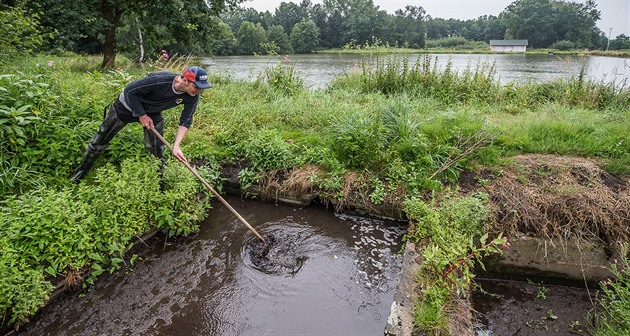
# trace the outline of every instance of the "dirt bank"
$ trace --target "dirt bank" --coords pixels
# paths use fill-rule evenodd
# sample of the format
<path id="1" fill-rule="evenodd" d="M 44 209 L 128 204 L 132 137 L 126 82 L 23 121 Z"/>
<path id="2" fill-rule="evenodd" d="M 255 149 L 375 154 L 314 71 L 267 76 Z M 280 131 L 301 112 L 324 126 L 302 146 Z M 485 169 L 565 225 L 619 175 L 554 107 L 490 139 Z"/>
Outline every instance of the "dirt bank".
<path id="1" fill-rule="evenodd" d="M 487 227 L 488 231 L 495 233 L 501 232 L 513 236 L 525 235 L 548 239 L 598 242 L 611 247 L 618 241 L 628 241 L 630 237 L 630 189 L 630 179 L 610 174 L 600 168 L 596 161 L 583 158 L 531 154 L 514 156 L 509 164 L 491 168 L 484 168 L 477 171 L 463 173 L 461 181 L 462 192 L 482 191 L 488 194 L 492 211 L 492 218 Z"/>

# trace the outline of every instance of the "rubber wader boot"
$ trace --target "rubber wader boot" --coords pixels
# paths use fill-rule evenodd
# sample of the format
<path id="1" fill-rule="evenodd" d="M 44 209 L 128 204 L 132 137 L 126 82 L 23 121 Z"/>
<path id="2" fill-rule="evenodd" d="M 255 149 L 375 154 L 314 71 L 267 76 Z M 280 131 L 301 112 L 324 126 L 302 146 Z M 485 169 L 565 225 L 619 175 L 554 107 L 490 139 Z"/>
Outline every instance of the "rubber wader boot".
<path id="1" fill-rule="evenodd" d="M 158 176 L 160 180 L 160 190 L 163 191 L 164 189 L 164 183 L 163 176 L 165 167 L 167 162 L 164 155 L 165 149 L 164 143 L 149 130 L 145 128 L 144 132 L 144 136 L 145 148 L 153 155 L 161 161 L 158 168 Z M 157 130 L 160 135 L 163 135 L 164 127 L 164 123 L 162 119 L 156 124 L 154 126 L 155 130 Z"/>
<path id="2" fill-rule="evenodd" d="M 82 162 L 74 174 L 70 179 L 73 182 L 77 183 L 88 173 L 89 169 L 100 153 L 94 148 L 90 142 L 87 151 Z"/>
<path id="3" fill-rule="evenodd" d="M 70 180 L 77 183 L 82 179 L 83 179 L 98 156 L 108 145 L 113 138 L 126 124 L 118 118 L 114 107 L 112 106 L 102 123 L 99 129 L 90 142 L 87 147 L 88 147 L 82 162 L 77 170 Z"/>

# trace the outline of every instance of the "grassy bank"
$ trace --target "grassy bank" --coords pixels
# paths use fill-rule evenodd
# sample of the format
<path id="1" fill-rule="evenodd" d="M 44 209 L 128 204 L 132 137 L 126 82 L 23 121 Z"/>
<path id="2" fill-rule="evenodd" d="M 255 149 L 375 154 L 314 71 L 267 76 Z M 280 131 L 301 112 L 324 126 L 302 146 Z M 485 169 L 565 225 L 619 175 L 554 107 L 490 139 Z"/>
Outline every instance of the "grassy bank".
<path id="1" fill-rule="evenodd" d="M 413 63 L 379 61 L 374 69 L 365 65 L 356 73 L 350 73 L 334 81 L 327 90 L 306 91 L 292 64 L 281 63 L 269 69 L 258 83 L 247 83 L 216 77 L 210 79 L 214 87 L 203 94 L 195 120 L 181 147 L 191 162 L 205 162 L 204 174 L 212 184 L 219 183 L 218 163 L 241 161 L 244 167 L 239 177 L 244 186 L 260 182 L 268 171 L 294 172 L 304 167 L 318 166 L 318 174 L 309 175 L 325 199 L 335 198 L 341 205 L 349 187 L 359 189 L 376 204 L 398 196 L 412 219 L 435 223 L 409 237 L 419 239 L 433 234 L 436 240 L 424 271 L 435 284 L 425 315 L 437 321 L 444 318 L 436 308 L 450 290 L 454 278 L 460 290 L 470 283 L 476 258 L 467 258 L 473 250 L 477 255 L 496 252 L 506 242 L 499 237 L 483 239 L 484 195 L 475 195 L 459 200 L 456 195 L 444 196 L 457 182 L 462 171 L 502 163 L 517 153 L 549 153 L 594 158 L 612 174 L 630 175 L 630 91 L 575 78 L 569 81 L 519 86 L 497 84 L 492 67 L 456 73 L 449 68 L 440 72 L 429 57 Z M 36 310 L 50 292 L 50 277 L 81 272 L 88 279 L 105 269 L 115 270 L 127 257 L 122 254 L 135 235 L 155 227 L 172 234 L 185 234 L 196 228 L 206 204 L 202 201 L 187 201 L 201 189 L 170 164 L 166 194 L 157 192 L 157 173 L 143 147 L 141 126 L 129 125 L 112 142 L 84 183 L 76 187 L 66 180 L 81 159 L 85 146 L 100 124 L 104 106 L 112 102 L 128 82 L 151 71 L 163 68 L 179 72 L 189 59 L 146 65 L 144 69 L 125 62 L 120 68 L 103 72 L 96 70 L 100 58 L 78 57 L 62 58 L 26 58 L 4 66 L 0 80 L 0 148 L 0 196 L 8 201 L 1 203 L 2 273 L 15 275 L 0 281 L 1 298 L 0 312 L 9 323 L 22 321 Z M 180 114 L 174 110 L 165 113 L 167 139 L 173 140 Z M 436 269 L 466 259 L 465 267 L 451 270 L 442 282 L 433 277 Z M 133 203 L 123 221 L 114 209 L 131 198 L 153 206 L 147 208 Z M 66 239 L 41 242 L 52 232 L 60 232 Z M 122 181 L 143 181 L 142 187 L 131 184 L 125 188 Z M 120 223 L 113 229 L 106 229 L 106 223 Z M 456 247 L 451 251 L 440 250 L 447 244 Z"/>

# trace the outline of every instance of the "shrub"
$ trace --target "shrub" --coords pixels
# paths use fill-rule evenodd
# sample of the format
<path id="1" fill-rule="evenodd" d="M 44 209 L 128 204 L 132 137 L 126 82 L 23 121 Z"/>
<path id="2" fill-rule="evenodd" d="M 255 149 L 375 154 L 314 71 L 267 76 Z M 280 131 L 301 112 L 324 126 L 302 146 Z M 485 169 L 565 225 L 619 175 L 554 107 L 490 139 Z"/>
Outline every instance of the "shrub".
<path id="1" fill-rule="evenodd" d="M 564 50 L 571 50 L 576 48 L 576 46 L 574 42 L 567 40 L 561 40 L 553 43 L 550 47 L 551 49 Z"/>
<path id="2" fill-rule="evenodd" d="M 459 296 L 465 296 L 474 277 L 473 268 L 477 265 L 483 267 L 482 258 L 492 253 L 501 253 L 501 247 L 507 247 L 507 239 L 499 236 L 489 241 L 487 234 L 483 234 L 483 224 L 488 214 L 486 194 L 479 194 L 458 198 L 446 192 L 438 207 L 436 198 L 430 204 L 413 197 L 405 201 L 404 210 L 414 225 L 415 229 L 408 233 L 407 238 L 418 242 L 422 241 L 422 259 L 418 278 L 422 293 L 421 300 L 417 303 L 414 324 L 423 331 L 445 331 L 450 306 L 454 304 L 453 300 Z"/>
<path id="3" fill-rule="evenodd" d="M 17 8 L 8 8 L 3 5 L 0 8 L 0 65 L 4 62 L 7 57 L 12 57 L 20 53 L 29 53 L 35 50 L 42 45 L 43 37 L 40 32 L 38 19 L 37 15 L 30 15 L 21 9 Z"/>

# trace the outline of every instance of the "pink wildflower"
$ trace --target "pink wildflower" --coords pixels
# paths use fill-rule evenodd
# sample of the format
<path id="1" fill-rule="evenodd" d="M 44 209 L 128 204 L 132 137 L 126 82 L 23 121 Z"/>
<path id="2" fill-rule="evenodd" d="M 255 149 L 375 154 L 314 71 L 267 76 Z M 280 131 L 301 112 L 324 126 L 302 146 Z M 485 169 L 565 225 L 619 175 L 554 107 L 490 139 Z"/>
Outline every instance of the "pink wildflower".
<path id="1" fill-rule="evenodd" d="M 52 67 L 54 64 L 55 63 L 51 60 L 49 60 L 47 64 L 48 67 Z"/>
<path id="2" fill-rule="evenodd" d="M 162 49 L 161 51 L 161 55 L 164 60 L 167 61 L 168 61 L 169 57 L 169 55 L 166 50 Z"/>

